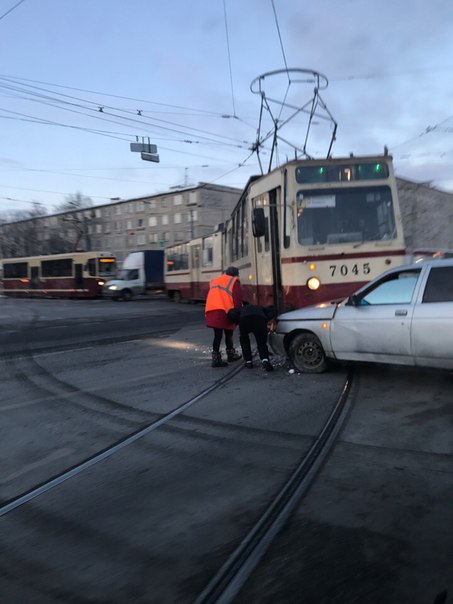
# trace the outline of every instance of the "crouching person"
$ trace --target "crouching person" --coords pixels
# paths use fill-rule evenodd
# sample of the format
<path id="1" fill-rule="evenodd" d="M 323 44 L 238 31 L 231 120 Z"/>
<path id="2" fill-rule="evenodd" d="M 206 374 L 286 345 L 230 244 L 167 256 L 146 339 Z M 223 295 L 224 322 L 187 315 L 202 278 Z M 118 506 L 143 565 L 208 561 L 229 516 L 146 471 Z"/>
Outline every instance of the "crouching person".
<path id="1" fill-rule="evenodd" d="M 267 371 L 272 371 L 273 367 L 270 361 L 268 348 L 267 344 L 268 332 L 276 318 L 277 314 L 275 307 L 271 306 L 263 306 L 247 304 L 242 307 L 236 315 L 239 327 L 239 339 L 246 368 L 253 368 L 250 334 L 254 334 L 262 367 Z"/>

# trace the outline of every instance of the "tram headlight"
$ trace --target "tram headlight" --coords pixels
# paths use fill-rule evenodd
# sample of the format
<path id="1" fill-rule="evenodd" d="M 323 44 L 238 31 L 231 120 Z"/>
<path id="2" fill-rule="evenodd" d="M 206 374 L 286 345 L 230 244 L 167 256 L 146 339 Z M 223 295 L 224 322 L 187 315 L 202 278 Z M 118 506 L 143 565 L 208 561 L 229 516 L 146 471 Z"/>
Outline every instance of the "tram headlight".
<path id="1" fill-rule="evenodd" d="M 320 280 L 316 277 L 312 276 L 314 277 L 310 277 L 307 281 L 307 286 L 310 290 L 314 291 L 318 290 L 321 284 Z"/>

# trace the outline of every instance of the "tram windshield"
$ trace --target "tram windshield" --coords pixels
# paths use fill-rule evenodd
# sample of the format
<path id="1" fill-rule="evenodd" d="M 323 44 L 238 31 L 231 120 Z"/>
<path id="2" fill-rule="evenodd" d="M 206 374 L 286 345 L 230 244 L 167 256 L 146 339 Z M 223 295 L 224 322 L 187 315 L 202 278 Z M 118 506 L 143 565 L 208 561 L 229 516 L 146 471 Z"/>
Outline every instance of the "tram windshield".
<path id="1" fill-rule="evenodd" d="M 111 277 L 115 276 L 116 270 L 116 262 L 114 258 L 101 258 L 98 260 L 99 266 L 99 276 L 104 277 Z"/>
<path id="2" fill-rule="evenodd" d="M 391 190 L 387 185 L 382 187 L 352 188 L 322 190 L 309 190 L 299 191 L 296 196 L 298 223 L 298 240 L 301 245 L 316 245 L 350 243 L 361 243 L 371 241 L 391 240 L 396 238 L 396 232 L 395 221 Z"/>

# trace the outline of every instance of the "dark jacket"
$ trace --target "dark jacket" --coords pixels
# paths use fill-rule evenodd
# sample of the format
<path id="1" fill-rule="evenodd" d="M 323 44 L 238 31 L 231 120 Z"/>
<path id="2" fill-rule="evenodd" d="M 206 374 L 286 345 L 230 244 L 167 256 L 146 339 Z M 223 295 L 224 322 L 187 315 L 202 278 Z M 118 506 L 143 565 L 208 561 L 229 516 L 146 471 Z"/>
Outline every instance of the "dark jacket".
<path id="1" fill-rule="evenodd" d="M 243 306 L 239 309 L 231 309 L 228 313 L 228 318 L 237 324 L 239 324 L 241 319 L 252 316 L 262 317 L 267 323 L 272 320 L 276 318 L 277 314 L 275 307 L 271 306 L 265 306 L 248 304 Z"/>

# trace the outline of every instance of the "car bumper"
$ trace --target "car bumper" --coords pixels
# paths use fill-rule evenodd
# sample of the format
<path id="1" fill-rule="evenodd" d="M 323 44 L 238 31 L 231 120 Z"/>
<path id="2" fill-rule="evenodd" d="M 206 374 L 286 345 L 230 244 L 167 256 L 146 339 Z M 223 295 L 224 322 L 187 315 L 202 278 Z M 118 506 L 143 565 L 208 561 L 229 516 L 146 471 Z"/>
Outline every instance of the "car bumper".
<path id="1" fill-rule="evenodd" d="M 270 334 L 268 339 L 270 348 L 274 354 L 281 356 L 286 356 L 287 354 L 284 345 L 284 340 L 285 334 L 275 332 Z"/>
<path id="2" fill-rule="evenodd" d="M 102 297 L 109 298 L 117 297 L 120 296 L 120 291 L 118 290 L 103 289 L 102 292 Z"/>

